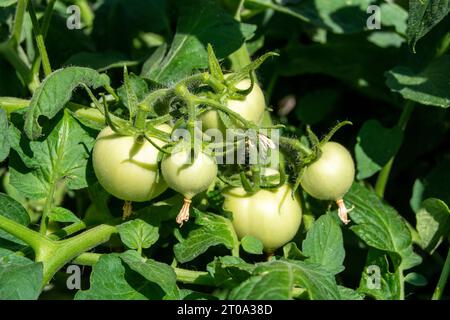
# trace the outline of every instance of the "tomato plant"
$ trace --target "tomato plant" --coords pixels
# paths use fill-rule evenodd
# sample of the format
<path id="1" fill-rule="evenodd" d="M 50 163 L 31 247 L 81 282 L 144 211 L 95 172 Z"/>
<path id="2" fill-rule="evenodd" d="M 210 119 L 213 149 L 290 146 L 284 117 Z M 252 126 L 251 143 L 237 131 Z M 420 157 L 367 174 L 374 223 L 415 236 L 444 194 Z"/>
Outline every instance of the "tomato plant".
<path id="1" fill-rule="evenodd" d="M 449 1 L 320 0 L 302 1 L 254 0 L 133 0 L 0 0 L 0 299 L 152 299 L 156 300 L 221 299 L 370 300 L 449 299 L 447 282 L 450 271 L 450 166 Z"/>

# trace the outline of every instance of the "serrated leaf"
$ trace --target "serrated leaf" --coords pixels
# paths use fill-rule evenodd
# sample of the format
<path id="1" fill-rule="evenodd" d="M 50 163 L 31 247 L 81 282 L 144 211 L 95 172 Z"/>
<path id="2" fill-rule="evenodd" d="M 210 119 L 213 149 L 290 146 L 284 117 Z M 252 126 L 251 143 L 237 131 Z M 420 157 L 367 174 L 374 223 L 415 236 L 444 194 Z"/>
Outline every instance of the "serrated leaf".
<path id="1" fill-rule="evenodd" d="M 165 84 L 172 82 L 189 75 L 194 70 L 208 67 L 207 50 L 206 48 L 208 43 L 212 45 L 218 58 L 224 58 L 235 51 L 240 48 L 244 40 L 252 36 L 257 27 L 251 25 L 240 23 L 218 6 L 214 1 L 204 0 L 195 0 L 193 1 L 182 1 L 179 10 L 180 14 L 177 25 L 177 31 L 167 54 L 157 67 L 152 68 L 145 76 L 154 81 Z"/>
<path id="2" fill-rule="evenodd" d="M 9 123 L 7 115 L 5 111 L 6 110 L 4 110 L 0 108 L 0 163 L 6 159 L 8 157 L 10 149 L 9 133 L 8 126 L 9 128 Z"/>
<path id="3" fill-rule="evenodd" d="M 403 219 L 394 208 L 383 202 L 374 192 L 359 184 L 355 183 L 345 197 L 346 206 L 353 209 L 350 213 L 350 218 L 352 222 L 357 224 L 349 228 L 354 232 L 368 245 L 377 249 L 395 254 L 402 258 L 401 267 L 405 270 L 421 263 L 421 258 L 413 252 L 411 234 Z"/>
<path id="4" fill-rule="evenodd" d="M 230 294 L 229 299 L 236 300 L 273 300 L 288 299 L 292 298 L 292 290 L 296 287 L 300 287 L 306 289 L 311 300 L 329 300 L 340 299 L 339 291 L 333 275 L 319 265 L 300 261 L 280 260 L 259 264 L 254 271 L 253 276 L 234 289 Z"/>
<path id="5" fill-rule="evenodd" d="M 0 193 L 0 215 L 1 215 L 11 220 L 26 226 L 30 224 L 30 218 L 28 213 L 24 207 L 18 202 L 9 196 L 3 193 Z M 0 228 L 0 238 L 8 240 L 21 245 L 25 245 L 25 243 L 8 233 L 4 231 Z"/>
<path id="6" fill-rule="evenodd" d="M 80 220 L 74 213 L 67 209 L 62 207 L 55 207 L 48 216 L 49 220 L 59 222 L 64 222 L 66 223 L 71 222 L 76 223 L 74 222 L 79 222 Z"/>
<path id="7" fill-rule="evenodd" d="M 49 194 L 52 187 L 59 183 L 64 183 L 69 189 L 74 190 L 87 187 L 86 176 L 86 168 L 89 156 L 89 152 L 94 144 L 94 139 L 66 110 L 59 121 L 53 128 L 45 140 L 41 141 L 21 142 L 20 137 L 15 140 L 13 147 L 21 156 L 20 160 L 15 154 L 11 158 L 9 163 L 11 176 L 10 181 L 13 186 L 28 197 L 32 199 L 40 199 L 44 198 Z M 29 143 L 29 150 L 26 151 L 21 149 Z M 28 151 L 32 154 L 25 155 Z"/>
<path id="8" fill-rule="evenodd" d="M 147 280 L 158 285 L 163 289 L 166 294 L 166 298 L 175 299 L 179 297 L 179 293 L 178 288 L 176 285 L 176 276 L 175 272 L 172 267 L 168 265 L 151 259 L 147 259 L 142 257 L 135 251 L 130 251 L 125 252 L 120 255 L 121 259 L 133 270 L 141 275 Z"/>
<path id="9" fill-rule="evenodd" d="M 393 273 L 389 270 L 397 268 L 394 266 L 390 266 L 387 253 L 376 249 L 370 248 L 368 254 L 365 267 L 361 279 L 358 291 L 361 292 L 378 300 L 399 300 L 401 296 L 401 279 L 400 270 L 396 269 Z"/>
<path id="10" fill-rule="evenodd" d="M 0 300 L 36 300 L 40 295 L 42 286 L 43 268 L 42 263 L 36 263 L 11 251 L 1 248 L 0 249 Z"/>
<path id="11" fill-rule="evenodd" d="M 392 91 L 400 93 L 404 98 L 426 105 L 448 108 L 450 105 L 450 80 L 448 76 L 450 73 L 450 55 L 445 55 L 432 61 L 426 68 L 420 71 L 416 71 L 406 66 L 398 66 L 386 73 L 386 84 Z"/>
<path id="12" fill-rule="evenodd" d="M 398 126 L 390 129 L 383 127 L 379 121 L 371 119 L 365 122 L 359 131 L 355 148 L 355 154 L 358 172 L 357 178 L 361 180 L 370 177 L 382 169 L 397 152 L 399 149 L 403 140 L 403 131 Z"/>
<path id="13" fill-rule="evenodd" d="M 292 260 L 303 260 L 307 259 L 307 256 L 300 251 L 295 242 L 289 242 L 289 243 L 283 246 L 283 256 L 285 259 Z"/>
<path id="14" fill-rule="evenodd" d="M 54 117 L 65 105 L 71 98 L 73 90 L 80 85 L 84 84 L 95 89 L 102 86 L 109 85 L 109 80 L 108 76 L 104 74 L 100 74 L 96 71 L 92 69 L 80 67 L 69 67 L 55 71 L 46 78 L 35 92 L 30 103 L 30 106 L 26 116 L 26 120 L 24 129 L 28 137 L 33 140 L 40 137 L 42 129 L 38 121 L 40 116 L 44 116 L 50 119 Z"/>
<path id="15" fill-rule="evenodd" d="M 119 52 L 115 51 L 108 51 L 106 52 L 79 52 L 71 56 L 64 64 L 64 66 L 78 66 L 85 67 L 97 70 L 98 72 L 102 72 L 106 71 L 110 69 L 118 68 L 122 68 L 125 66 L 130 67 L 139 64 L 139 61 L 131 60 L 127 59 L 125 55 Z"/>
<path id="16" fill-rule="evenodd" d="M 341 229 L 335 218 L 335 214 L 329 213 L 318 218 L 314 223 L 312 227 L 307 234 L 305 239 L 302 244 L 302 252 L 309 258 L 305 261 L 321 265 L 332 274 L 337 274 L 344 270 L 343 262 L 345 257 L 345 252 L 343 244 L 343 238 Z"/>
<path id="17" fill-rule="evenodd" d="M 157 285 L 147 280 L 127 266 L 117 254 L 110 254 L 108 255 L 103 255 L 94 266 L 90 278 L 90 288 L 87 290 L 79 290 L 75 296 L 75 300 L 135 300 L 162 299 L 165 295 L 162 289 Z"/>
<path id="18" fill-rule="evenodd" d="M 349 33 L 360 32 L 366 29 L 368 15 L 366 11 L 372 0 L 335 0 L 331 1 L 327 0 L 288 1 L 258 0 L 246 0 L 246 4 L 257 5 L 267 9 L 271 9 L 281 13 L 289 15 L 316 26 L 328 29 L 336 33 Z"/>
<path id="19" fill-rule="evenodd" d="M 249 235 L 247 235 L 241 239 L 241 244 L 243 249 L 247 252 L 253 254 L 262 254 L 263 252 L 263 245 L 261 241 L 254 237 Z"/>
<path id="20" fill-rule="evenodd" d="M 344 287 L 339 285 L 338 288 L 341 298 L 341 300 L 363 300 L 364 298 L 364 294 L 361 293 L 354 290 L 353 289 Z"/>
<path id="21" fill-rule="evenodd" d="M 216 286 L 229 288 L 231 289 L 237 286 L 250 277 L 255 267 L 255 265 L 247 263 L 242 259 L 238 257 L 230 256 L 224 256 L 220 257 L 215 257 L 214 261 L 209 263 L 207 266 L 207 270 L 213 279 Z"/>
<path id="22" fill-rule="evenodd" d="M 230 220 L 221 216 L 213 214 L 206 214 L 196 210 L 195 211 L 196 216 L 195 223 L 201 227 L 190 232 L 186 238 L 174 246 L 174 252 L 177 259 L 180 263 L 184 263 L 194 259 L 206 251 L 210 247 L 218 245 L 224 245 L 231 250 L 236 244 L 238 240 Z"/>
<path id="23" fill-rule="evenodd" d="M 133 249 L 144 249 L 148 248 L 154 244 L 158 240 L 159 236 L 159 228 L 148 223 L 140 219 L 135 219 L 117 226 L 121 240 L 128 248 Z"/>
<path id="24" fill-rule="evenodd" d="M 447 0 L 409 0 L 409 12 L 407 34 L 410 43 L 414 48 L 416 43 L 444 18 L 447 16 L 450 11 L 450 2 Z"/>
<path id="25" fill-rule="evenodd" d="M 450 211 L 448 206 L 442 201 L 438 199 L 431 198 L 424 201 L 416 215 L 416 221 L 417 219 L 416 228 L 420 237 L 420 246 L 426 251 L 431 254 L 433 253 L 445 237 L 449 235 L 450 225 Z"/>

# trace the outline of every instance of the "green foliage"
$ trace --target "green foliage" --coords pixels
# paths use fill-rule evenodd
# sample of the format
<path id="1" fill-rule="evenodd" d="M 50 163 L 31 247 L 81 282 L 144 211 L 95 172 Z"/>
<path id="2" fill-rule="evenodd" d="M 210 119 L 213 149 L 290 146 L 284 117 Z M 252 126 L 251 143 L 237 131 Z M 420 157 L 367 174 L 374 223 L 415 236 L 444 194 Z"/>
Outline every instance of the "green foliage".
<path id="1" fill-rule="evenodd" d="M 76 1 L 81 10 L 81 28 L 68 29 L 68 1 L 33 1 L 35 13 L 21 0 L 0 0 L 0 300 L 67 298 L 65 265 L 72 264 L 84 265 L 81 290 L 73 291 L 70 297 L 81 300 L 207 300 L 240 299 L 359 300 L 448 299 L 450 208 L 450 80 L 449 0 L 393 1 L 369 0 L 220 0 L 107 0 Z M 299 187 L 297 191 L 302 207 L 302 223 L 295 236 L 275 250 L 265 252 L 261 239 L 251 235 L 253 226 L 273 237 L 272 226 L 248 219 L 248 232 L 241 235 L 231 214 L 223 209 L 225 188 L 246 186 L 245 190 L 273 189 L 263 174 L 269 170 L 261 164 L 219 164 L 216 181 L 189 202 L 170 188 L 151 201 L 131 203 L 111 196 L 98 181 L 91 161 L 97 133 L 109 124 L 118 136 L 131 136 L 135 143 L 124 165 L 154 172 L 159 182 L 161 159 L 178 145 L 170 133 L 159 130 L 161 123 L 203 138 L 202 146 L 224 145 L 197 129 L 196 122 L 209 110 L 228 127 L 281 129 L 282 139 L 272 145 L 261 136 L 244 144 L 247 149 L 268 147 L 280 152 L 280 175 L 288 183 L 299 182 L 307 162 L 322 155 L 318 144 L 340 123 L 353 123 L 332 136 L 354 154 L 357 178 L 343 200 L 336 203 L 316 200 Z M 237 90 L 236 83 L 249 78 L 263 89 L 266 101 L 263 125 L 246 120 L 244 106 L 232 111 L 229 107 L 230 99 L 243 105 L 252 87 Z M 154 166 L 145 162 L 151 155 L 137 156 L 143 141 L 153 144 L 158 161 Z M 175 221 L 182 208 L 191 216 L 181 227 Z M 351 222 L 346 226 L 338 219 L 347 211 Z M 112 160 L 119 150 L 110 150 L 104 161 Z M 129 180 L 129 172 L 121 173 L 119 179 Z M 380 23 L 380 28 L 371 28 L 372 22 Z"/>

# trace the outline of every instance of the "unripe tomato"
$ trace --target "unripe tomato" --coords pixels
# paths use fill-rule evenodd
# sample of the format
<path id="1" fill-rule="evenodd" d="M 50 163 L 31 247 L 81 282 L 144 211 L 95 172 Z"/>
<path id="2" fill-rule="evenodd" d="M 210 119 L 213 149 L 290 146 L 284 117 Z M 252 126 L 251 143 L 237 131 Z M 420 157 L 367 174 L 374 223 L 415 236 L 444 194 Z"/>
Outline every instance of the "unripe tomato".
<path id="1" fill-rule="evenodd" d="M 149 142 L 145 140 L 141 143 L 136 141 L 134 137 L 120 135 L 114 132 L 110 127 L 106 127 L 100 133 L 97 138 L 93 151 L 93 165 L 95 173 L 100 184 L 111 194 L 120 199 L 128 201 L 142 202 L 150 200 L 159 195 L 167 189 L 167 185 L 161 177 L 157 183 L 156 180 L 158 167 L 157 160 L 159 150 Z M 170 133 L 171 128 L 167 125 L 162 125 L 157 128 Z M 163 146 L 164 142 L 157 139 L 152 140 L 159 146 Z"/>
<path id="2" fill-rule="evenodd" d="M 275 250 L 293 239 L 299 228 L 302 218 L 302 209 L 299 196 L 296 194 L 294 198 L 291 197 L 292 188 L 286 184 L 274 190 L 262 189 L 253 194 L 249 194 L 242 188 L 233 188 L 229 189 L 224 192 L 224 209 L 233 212 L 233 226 L 239 238 L 250 235 L 260 240 L 263 244 L 266 252 L 271 252 Z"/>
<path id="3" fill-rule="evenodd" d="M 245 120 L 252 121 L 256 124 L 260 124 L 263 120 L 265 108 L 265 99 L 264 94 L 258 84 L 255 83 L 251 92 L 246 96 L 244 100 L 235 100 L 229 99 L 226 106 L 231 110 L 241 115 Z M 199 118 L 202 122 L 202 130 L 205 131 L 209 129 L 219 129 L 224 134 L 226 128 L 216 110 L 211 110 L 202 114 Z M 241 90 L 248 89 L 251 83 L 249 79 L 244 79 L 237 84 L 236 87 Z M 242 127 L 241 123 L 237 120 L 231 119 L 237 128 Z"/>
<path id="4" fill-rule="evenodd" d="M 190 148 L 186 148 L 175 152 L 163 159 L 161 163 L 161 171 L 163 176 L 169 187 L 182 194 L 187 199 L 192 199 L 195 195 L 204 191 L 212 184 L 217 174 L 218 169 L 215 159 L 205 153 L 201 152 L 193 159 Z"/>
<path id="5" fill-rule="evenodd" d="M 335 142 L 326 142 L 321 149 L 322 153 L 319 159 L 314 162 L 310 165 L 306 167 L 301 179 L 301 185 L 305 191 L 313 197 L 322 200 L 331 200 L 336 201 L 341 199 L 347 192 L 350 188 L 354 180 L 355 172 L 354 162 L 351 155 L 347 149 L 340 144 Z"/>

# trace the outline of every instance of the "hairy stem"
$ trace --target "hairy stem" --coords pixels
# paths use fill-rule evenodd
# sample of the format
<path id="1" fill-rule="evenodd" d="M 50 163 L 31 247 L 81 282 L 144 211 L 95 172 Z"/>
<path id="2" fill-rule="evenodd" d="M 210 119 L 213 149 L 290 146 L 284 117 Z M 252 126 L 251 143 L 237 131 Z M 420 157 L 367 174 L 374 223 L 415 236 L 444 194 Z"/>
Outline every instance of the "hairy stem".
<path id="1" fill-rule="evenodd" d="M 12 34 L 12 36 L 10 40 L 14 47 L 20 43 L 20 40 L 22 32 L 24 16 L 25 15 L 29 0 L 19 0 L 17 4 L 16 12 L 15 16 L 13 29 Z"/>
<path id="2" fill-rule="evenodd" d="M 442 296 L 444 290 L 450 273 L 450 248 L 449 248 L 445 262 L 437 285 L 434 291 L 432 298 L 432 300 L 440 300 Z"/>
<path id="3" fill-rule="evenodd" d="M 391 170 L 395 159 L 395 154 L 383 168 L 379 174 L 377 180 L 375 187 L 376 193 L 381 197 L 383 197 L 385 192 L 386 186 L 388 182 Z M 406 128 L 411 115 L 414 108 L 414 102 L 408 100 L 405 105 L 399 119 L 397 126 L 404 132 Z"/>
<path id="4" fill-rule="evenodd" d="M 40 55 L 42 62 L 44 72 L 45 76 L 51 75 L 52 71 L 47 51 L 45 45 L 44 40 L 44 36 L 41 28 L 39 25 L 34 7 L 31 1 L 29 3 L 29 11 L 33 26 L 33 30 L 35 34 L 35 38 Z"/>

